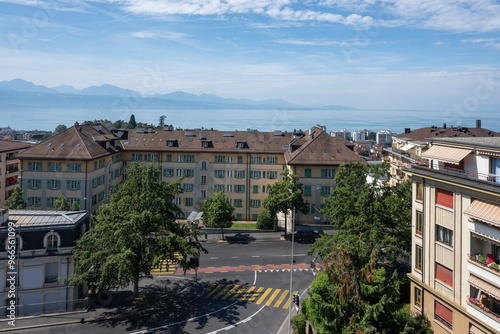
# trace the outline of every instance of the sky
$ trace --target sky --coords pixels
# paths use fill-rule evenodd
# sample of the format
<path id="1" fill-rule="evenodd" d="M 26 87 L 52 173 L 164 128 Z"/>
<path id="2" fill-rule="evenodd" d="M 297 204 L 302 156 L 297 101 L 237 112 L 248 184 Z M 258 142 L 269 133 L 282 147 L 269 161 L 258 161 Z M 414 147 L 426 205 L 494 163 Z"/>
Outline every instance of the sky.
<path id="1" fill-rule="evenodd" d="M 116 0 L 72 1 L 0 0 L 0 81 L 19 78 L 50 87 L 69 84 L 79 89 L 106 83 L 137 91 L 145 95 L 182 91 L 195 94 L 209 93 L 228 98 L 247 98 L 259 100 L 281 98 L 294 103 L 307 106 L 338 105 L 367 109 L 450 110 L 456 113 L 495 110 L 500 107 L 500 1 L 486 0 L 313 0 L 300 1 L 288 0 Z"/>

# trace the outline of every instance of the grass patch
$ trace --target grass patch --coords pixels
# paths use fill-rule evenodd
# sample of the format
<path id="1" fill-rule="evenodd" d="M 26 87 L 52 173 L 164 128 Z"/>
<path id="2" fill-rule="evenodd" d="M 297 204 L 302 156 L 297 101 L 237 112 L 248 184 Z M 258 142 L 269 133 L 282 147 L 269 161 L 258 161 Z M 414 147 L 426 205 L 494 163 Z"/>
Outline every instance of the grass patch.
<path id="1" fill-rule="evenodd" d="M 233 223 L 231 227 L 233 229 L 257 229 L 256 224 L 257 223 Z"/>

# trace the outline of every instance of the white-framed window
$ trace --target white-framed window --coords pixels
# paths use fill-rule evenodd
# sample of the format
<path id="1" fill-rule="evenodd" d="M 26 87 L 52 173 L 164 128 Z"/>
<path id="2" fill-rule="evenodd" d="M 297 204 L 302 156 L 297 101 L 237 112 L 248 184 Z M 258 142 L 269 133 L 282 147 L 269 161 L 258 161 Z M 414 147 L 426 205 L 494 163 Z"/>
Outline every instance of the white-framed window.
<path id="1" fill-rule="evenodd" d="M 206 184 L 207 182 L 207 177 L 203 175 L 202 177 L 201 175 L 201 184 Z"/>
<path id="2" fill-rule="evenodd" d="M 42 169 L 42 163 L 40 162 L 32 162 L 28 163 L 28 169 L 31 171 L 41 171 Z M 29 168 L 30 166 L 31 164 L 31 168 Z"/>
<path id="3" fill-rule="evenodd" d="M 168 177 L 173 177 L 174 175 L 174 169 L 165 169 L 165 176 Z"/>
<path id="4" fill-rule="evenodd" d="M 227 190 L 225 191 L 229 192 L 232 192 L 232 185 L 227 185 Z"/>
<path id="5" fill-rule="evenodd" d="M 27 197 L 27 202 L 28 206 L 32 206 L 36 207 L 41 206 L 41 197 Z"/>
<path id="6" fill-rule="evenodd" d="M 232 156 L 228 156 L 228 163 L 233 163 L 233 157 Z"/>
<path id="7" fill-rule="evenodd" d="M 183 189 L 185 192 L 189 192 L 193 191 L 193 184 L 183 184 Z"/>
<path id="8" fill-rule="evenodd" d="M 176 161 L 178 162 L 182 162 L 182 156 L 181 155 L 177 155 Z"/>
<path id="9" fill-rule="evenodd" d="M 28 188 L 31 189 L 40 189 L 41 185 L 41 180 L 35 179 L 31 179 L 33 180 L 28 180 Z"/>
<path id="10" fill-rule="evenodd" d="M 244 142 L 238 142 L 237 144 L 237 148 L 244 148 L 245 144 Z"/>
<path id="11" fill-rule="evenodd" d="M 214 160 L 216 164 L 217 163 L 225 163 L 225 156 L 223 155 L 216 155 Z"/>
<path id="12" fill-rule="evenodd" d="M 335 174 L 333 169 L 327 169 L 329 168 L 325 169 L 324 170 L 324 177 L 327 178 L 334 178 Z"/>
<path id="13" fill-rule="evenodd" d="M 202 170 L 206 170 L 207 168 L 207 162 L 205 161 L 204 160 L 201 164 L 201 168 Z"/>
<path id="14" fill-rule="evenodd" d="M 201 199 L 205 199 L 206 197 L 206 193 L 207 195 L 206 190 L 201 190 L 201 191 L 200 195 Z"/>
<path id="15" fill-rule="evenodd" d="M 179 206 L 181 205 L 181 198 L 175 198 L 175 204 Z"/>
<path id="16" fill-rule="evenodd" d="M 176 175 L 177 177 L 181 177 L 182 175 L 182 169 L 176 169 Z"/>
<path id="17" fill-rule="evenodd" d="M 243 170 L 236 170 L 235 173 L 235 177 L 238 178 L 245 178 L 245 171 Z"/>
<path id="18" fill-rule="evenodd" d="M 58 276 L 58 271 L 59 267 L 58 262 L 50 262 L 45 264 L 45 283 L 53 283 L 57 282 Z"/>
<path id="19" fill-rule="evenodd" d="M 225 185 L 223 184 L 215 184 L 214 187 L 214 191 L 216 192 L 225 191 Z"/>
<path id="20" fill-rule="evenodd" d="M 133 153 L 132 156 L 132 160 L 135 161 L 142 161 L 143 159 L 143 155 L 138 153 Z M 99 165 L 101 165 L 100 163 L 99 161 Z"/>
<path id="21" fill-rule="evenodd" d="M 52 163 L 50 164 L 51 168 L 50 166 L 50 171 L 51 171 L 55 172 L 60 171 L 60 163 Z"/>
<path id="22" fill-rule="evenodd" d="M 185 169 L 184 172 L 184 176 L 187 177 L 193 177 L 194 175 L 194 170 L 192 169 Z"/>
<path id="23" fill-rule="evenodd" d="M 79 184 L 80 182 L 75 180 L 71 180 L 70 182 L 69 180 L 70 188 L 68 189 L 72 190 L 76 190 L 79 189 Z"/>
<path id="24" fill-rule="evenodd" d="M 253 170 L 255 171 L 251 171 L 251 176 L 253 179 L 257 179 L 261 178 L 261 171 L 257 171 Z"/>
<path id="25" fill-rule="evenodd" d="M 169 147 L 173 147 L 174 145 L 174 141 L 167 141 L 167 146 Z"/>
<path id="26" fill-rule="evenodd" d="M 51 231 L 47 233 L 44 238 L 44 248 L 48 250 L 57 250 L 60 246 L 60 237 L 58 233 L 53 231 Z"/>
<path id="27" fill-rule="evenodd" d="M 71 163 L 70 166 L 70 171 L 73 172 L 78 172 L 79 170 L 79 165 L 81 164 L 77 163 Z"/>
<path id="28" fill-rule="evenodd" d="M 233 176 L 233 170 L 228 170 L 227 172 L 227 176 L 228 178 L 232 178 Z"/>
<path id="29" fill-rule="evenodd" d="M 271 164 L 277 164 L 277 157 L 271 156 L 272 157 L 268 157 L 270 165 Z"/>
<path id="30" fill-rule="evenodd" d="M 235 185 L 234 191 L 238 193 L 243 193 L 245 190 L 245 186 L 243 185 Z"/>
<path id="31" fill-rule="evenodd" d="M 253 156 L 252 159 L 252 164 L 260 164 L 261 162 L 261 157 L 257 156 Z"/>
<path id="32" fill-rule="evenodd" d="M 443 243 L 451 247 L 453 247 L 453 230 L 448 229 L 442 226 L 436 224 L 436 241 Z"/>

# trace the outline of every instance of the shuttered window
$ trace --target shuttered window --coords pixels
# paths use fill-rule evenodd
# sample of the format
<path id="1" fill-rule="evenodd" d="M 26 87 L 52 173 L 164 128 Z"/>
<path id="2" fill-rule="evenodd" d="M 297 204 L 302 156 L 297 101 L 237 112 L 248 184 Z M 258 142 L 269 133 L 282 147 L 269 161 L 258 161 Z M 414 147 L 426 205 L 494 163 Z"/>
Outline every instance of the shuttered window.
<path id="1" fill-rule="evenodd" d="M 435 301 L 435 318 L 440 322 L 451 329 L 452 328 L 453 320 L 453 314 L 452 310 L 449 309 L 437 301 Z"/>
<path id="2" fill-rule="evenodd" d="M 453 209 L 453 192 L 446 190 L 437 188 L 436 197 L 436 204 L 449 208 Z"/>
<path id="3" fill-rule="evenodd" d="M 438 263 L 436 263 L 436 279 L 450 286 L 451 287 L 453 287 L 453 271 L 445 267 Z"/>

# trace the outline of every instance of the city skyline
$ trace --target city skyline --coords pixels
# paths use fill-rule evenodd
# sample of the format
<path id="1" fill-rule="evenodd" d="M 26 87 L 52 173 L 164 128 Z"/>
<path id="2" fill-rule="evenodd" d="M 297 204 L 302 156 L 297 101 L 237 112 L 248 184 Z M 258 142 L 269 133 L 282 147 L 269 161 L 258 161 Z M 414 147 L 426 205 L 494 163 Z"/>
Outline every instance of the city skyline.
<path id="1" fill-rule="evenodd" d="M 49 87 L 67 84 L 79 89 L 106 83 L 148 94 L 164 94 L 179 90 L 194 94 L 208 93 L 227 98 L 246 98 L 260 100 L 281 98 L 300 105 L 342 105 L 356 108 L 383 109 L 464 110 L 471 113 L 496 110 L 500 103 L 499 85 L 500 19 L 500 5 L 493 1 L 463 1 L 459 3 L 431 0 L 415 3 L 401 0 L 381 1 L 354 1 L 332 0 L 300 2 L 288 1 L 175 1 L 159 2 L 150 0 L 54 2 L 49 5 L 41 1 L 10 0 L 0 1 L 1 15 L 0 30 L 4 37 L 0 45 L 2 80 L 20 78 Z"/>

